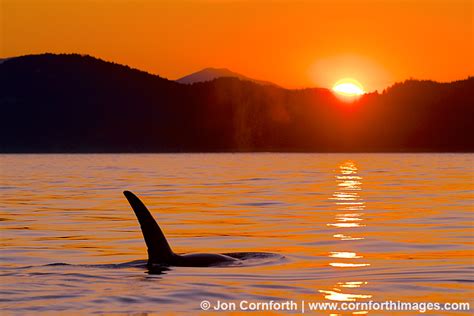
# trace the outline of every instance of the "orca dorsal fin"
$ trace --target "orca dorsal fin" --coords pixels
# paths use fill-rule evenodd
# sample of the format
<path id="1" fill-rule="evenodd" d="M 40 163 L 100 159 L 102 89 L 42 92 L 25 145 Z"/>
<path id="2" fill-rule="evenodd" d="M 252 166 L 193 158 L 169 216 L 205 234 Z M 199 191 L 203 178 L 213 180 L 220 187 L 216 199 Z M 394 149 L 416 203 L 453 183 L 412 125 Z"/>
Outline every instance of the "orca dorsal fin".
<path id="1" fill-rule="evenodd" d="M 141 228 L 148 250 L 148 263 L 166 263 L 170 261 L 174 254 L 158 224 L 144 204 L 136 195 L 129 191 L 124 191 L 123 193 L 130 204 L 140 224 Z"/>

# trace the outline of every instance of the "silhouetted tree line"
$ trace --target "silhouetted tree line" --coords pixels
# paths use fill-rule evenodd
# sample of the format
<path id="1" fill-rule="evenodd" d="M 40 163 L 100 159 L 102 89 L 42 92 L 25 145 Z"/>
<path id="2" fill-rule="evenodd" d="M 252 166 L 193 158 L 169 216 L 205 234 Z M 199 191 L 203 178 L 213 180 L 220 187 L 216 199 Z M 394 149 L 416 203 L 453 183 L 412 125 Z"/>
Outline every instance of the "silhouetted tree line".
<path id="1" fill-rule="evenodd" d="M 368 94 L 350 103 L 341 100 L 327 89 L 288 90 L 274 86 L 265 86 L 233 78 L 222 78 L 209 82 L 185 85 L 124 66 L 107 62 L 88 56 L 43 54 L 6 59 L 0 64 L 1 152 L 196 152 L 219 151 L 304 151 L 327 152 L 351 151 L 366 152 L 393 151 L 474 151 L 473 134 L 474 78 L 448 83 L 411 80 L 395 84 L 381 93 Z"/>

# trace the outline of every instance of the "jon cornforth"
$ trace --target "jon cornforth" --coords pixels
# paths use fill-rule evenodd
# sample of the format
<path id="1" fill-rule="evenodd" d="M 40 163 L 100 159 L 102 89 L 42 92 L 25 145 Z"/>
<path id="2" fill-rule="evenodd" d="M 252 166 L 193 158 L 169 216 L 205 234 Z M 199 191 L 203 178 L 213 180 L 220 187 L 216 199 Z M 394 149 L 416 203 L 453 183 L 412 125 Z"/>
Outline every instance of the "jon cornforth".
<path id="1" fill-rule="evenodd" d="M 291 300 L 287 301 L 257 301 L 255 302 L 251 301 L 243 300 L 239 302 L 229 302 L 217 301 L 215 305 L 213 306 L 213 310 L 218 311 L 234 311 L 238 310 L 243 311 L 293 311 L 298 310 L 298 304 L 294 301 Z"/>

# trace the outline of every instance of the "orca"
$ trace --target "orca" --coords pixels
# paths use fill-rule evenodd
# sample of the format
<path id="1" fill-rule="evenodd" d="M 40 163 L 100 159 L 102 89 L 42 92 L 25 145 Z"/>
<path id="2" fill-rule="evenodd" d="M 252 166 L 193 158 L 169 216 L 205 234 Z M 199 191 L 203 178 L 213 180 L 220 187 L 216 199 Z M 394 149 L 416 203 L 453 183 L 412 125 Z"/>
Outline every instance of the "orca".
<path id="1" fill-rule="evenodd" d="M 191 254 L 178 254 L 174 253 L 160 227 L 144 204 L 136 195 L 129 191 L 124 191 L 123 193 L 130 204 L 138 220 L 147 246 L 148 256 L 148 267 L 153 267 L 154 265 L 167 266 L 198 267 L 207 267 L 234 264 L 239 264 L 242 260 L 243 254 L 249 253 L 235 253 L 235 257 L 231 256 L 232 254 L 193 253 Z"/>

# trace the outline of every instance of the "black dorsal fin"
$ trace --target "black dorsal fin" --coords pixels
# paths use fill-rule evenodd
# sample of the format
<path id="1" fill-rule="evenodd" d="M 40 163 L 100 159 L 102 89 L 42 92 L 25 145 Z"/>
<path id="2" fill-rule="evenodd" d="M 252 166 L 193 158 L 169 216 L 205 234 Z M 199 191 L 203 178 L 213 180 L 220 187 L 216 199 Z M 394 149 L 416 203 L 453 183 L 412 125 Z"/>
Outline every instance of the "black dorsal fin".
<path id="1" fill-rule="evenodd" d="M 140 224 L 141 228 L 148 250 L 148 263 L 167 263 L 170 261 L 174 254 L 158 224 L 144 204 L 136 195 L 129 191 L 123 191 L 124 194 L 131 206 Z"/>

